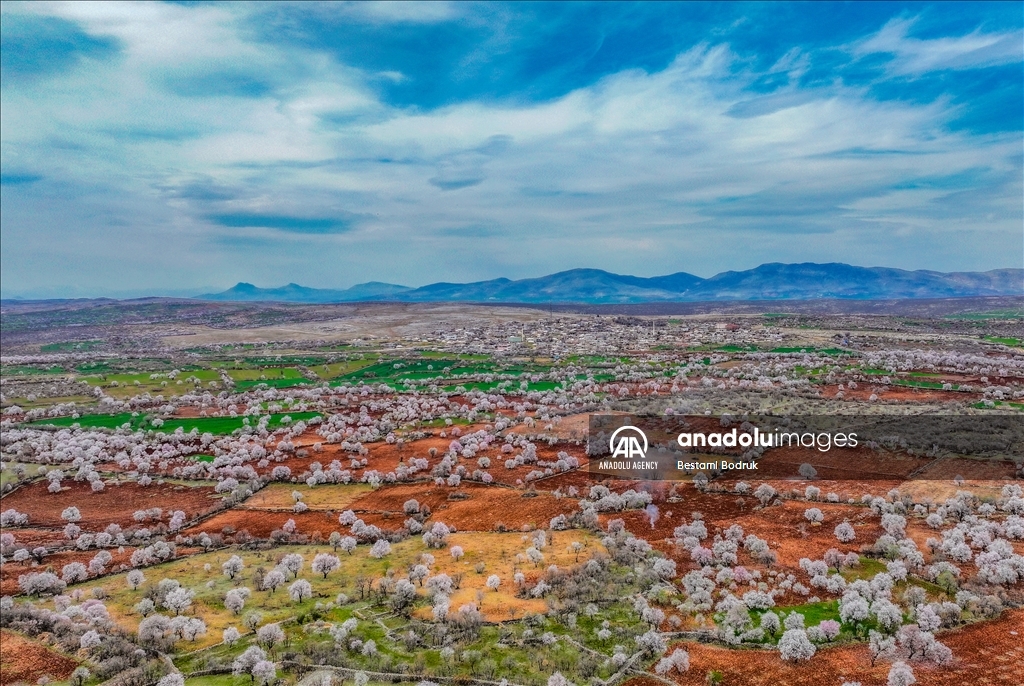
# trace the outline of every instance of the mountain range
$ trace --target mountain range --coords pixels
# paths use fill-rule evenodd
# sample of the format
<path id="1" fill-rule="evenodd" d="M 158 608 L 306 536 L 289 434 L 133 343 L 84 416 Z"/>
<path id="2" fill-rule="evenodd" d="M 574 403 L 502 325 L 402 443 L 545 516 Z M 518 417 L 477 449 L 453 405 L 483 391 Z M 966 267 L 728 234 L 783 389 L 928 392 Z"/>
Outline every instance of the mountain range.
<path id="1" fill-rule="evenodd" d="M 304 303 L 326 303 L 372 301 L 419 302 L 469 302 L 618 304 L 622 303 L 840 299 L 874 300 L 995 296 L 1024 296 L 1024 269 L 1000 269 L 983 272 L 942 272 L 923 270 L 912 271 L 878 267 L 861 267 L 838 263 L 819 264 L 813 263 L 788 264 L 770 263 L 745 271 L 726 271 L 706 279 L 683 272 L 648 278 L 617 274 L 595 269 L 575 269 L 537 278 L 514 280 L 503 278 L 462 284 L 441 282 L 415 288 L 380 282 L 369 282 L 341 290 L 309 288 L 292 283 L 279 288 L 260 288 L 244 282 L 220 293 L 201 295 L 199 299 L 221 301 L 270 301 Z"/>

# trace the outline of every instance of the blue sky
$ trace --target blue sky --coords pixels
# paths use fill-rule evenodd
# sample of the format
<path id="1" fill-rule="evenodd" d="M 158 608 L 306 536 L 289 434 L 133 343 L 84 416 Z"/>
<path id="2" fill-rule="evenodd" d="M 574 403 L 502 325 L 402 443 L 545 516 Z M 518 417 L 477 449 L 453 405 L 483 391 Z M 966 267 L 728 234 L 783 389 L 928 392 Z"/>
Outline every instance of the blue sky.
<path id="1" fill-rule="evenodd" d="M 687 271 L 701 276 L 773 262 L 817 261 L 949 271 L 1020 267 L 1024 264 L 1024 70 L 1024 12 L 1020 3 L 360 3 L 354 4 L 2 3 L 0 83 L 0 284 L 4 297 L 199 293 L 245 280 L 266 287 L 292 282 L 339 288 L 374 279 L 415 286 L 432 282 L 531 277 L 582 266 L 645 276 Z"/>

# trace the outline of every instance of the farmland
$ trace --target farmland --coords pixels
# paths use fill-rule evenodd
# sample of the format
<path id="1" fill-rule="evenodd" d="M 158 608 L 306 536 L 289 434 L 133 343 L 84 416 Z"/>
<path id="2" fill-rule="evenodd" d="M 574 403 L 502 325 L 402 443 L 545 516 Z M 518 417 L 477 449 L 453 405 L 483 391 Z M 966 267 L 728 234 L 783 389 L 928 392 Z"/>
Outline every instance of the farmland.
<path id="1" fill-rule="evenodd" d="M 646 315 L 384 305 L 346 310 L 342 335 L 285 337 L 275 326 L 302 333 L 303 308 L 230 309 L 241 325 L 184 332 L 149 316 L 145 331 L 106 306 L 91 324 L 83 311 L 17 319 L 2 361 L 2 683 L 147 684 L 180 675 L 187 684 L 336 683 L 585 684 L 589 685 L 884 683 L 903 664 L 923 683 L 1016 683 L 1024 593 L 1024 460 L 1006 439 L 1024 419 L 1024 326 L 1017 310 L 882 314 L 790 312 Z M 589 416 L 597 414 L 669 419 L 702 429 L 738 427 L 759 417 L 849 417 L 859 423 L 924 416 L 959 418 L 990 429 L 992 450 L 979 452 L 961 440 L 918 444 L 889 437 L 814 455 L 793 446 L 761 450 L 753 474 L 702 472 L 666 481 L 606 476 L 591 471 Z M 684 454 L 660 447 L 671 462 Z M 83 339 L 61 333 L 88 329 Z"/>

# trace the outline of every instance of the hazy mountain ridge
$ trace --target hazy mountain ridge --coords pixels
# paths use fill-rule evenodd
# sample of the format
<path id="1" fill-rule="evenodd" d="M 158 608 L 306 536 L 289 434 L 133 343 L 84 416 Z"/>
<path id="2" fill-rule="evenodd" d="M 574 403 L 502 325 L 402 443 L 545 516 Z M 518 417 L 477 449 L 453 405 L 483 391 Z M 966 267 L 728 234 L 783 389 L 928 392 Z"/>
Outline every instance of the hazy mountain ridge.
<path id="1" fill-rule="evenodd" d="M 482 302 L 615 304 L 671 301 L 684 302 L 751 300 L 868 299 L 874 300 L 1024 295 L 1024 269 L 1001 269 L 984 272 L 957 272 L 947 273 L 925 270 L 911 271 L 879 267 L 867 268 L 838 263 L 821 264 L 811 263 L 792 264 L 770 263 L 745 271 L 727 271 L 706 279 L 684 272 L 649 278 L 615 274 L 598 269 L 575 269 L 536 278 L 516 280 L 504 278 L 462 284 L 441 282 L 415 288 L 379 282 L 360 284 L 344 290 L 309 288 L 292 283 L 282 287 L 265 289 L 242 282 L 224 292 L 199 296 L 206 300 L 231 301 L 271 301 L 313 303 L 379 301 L 424 302 Z"/>

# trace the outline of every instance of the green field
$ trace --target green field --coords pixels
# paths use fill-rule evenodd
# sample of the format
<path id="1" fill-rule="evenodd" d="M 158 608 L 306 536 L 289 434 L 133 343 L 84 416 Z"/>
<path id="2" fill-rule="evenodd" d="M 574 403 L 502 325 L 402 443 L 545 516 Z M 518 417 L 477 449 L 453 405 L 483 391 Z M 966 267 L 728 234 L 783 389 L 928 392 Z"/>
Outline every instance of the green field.
<path id="1" fill-rule="evenodd" d="M 56 365 L 48 367 L 21 365 L 12 365 L 10 366 L 5 366 L 0 369 L 0 375 L 7 376 L 30 375 L 37 375 L 60 374 L 67 373 L 64 368 Z"/>
<path id="2" fill-rule="evenodd" d="M 141 415 L 133 416 L 130 412 L 112 415 L 85 415 L 77 418 L 63 417 L 32 422 L 34 426 L 44 425 L 68 427 L 78 425 L 82 427 L 105 428 L 118 428 L 127 423 L 133 430 L 146 429 L 170 433 L 180 428 L 187 433 L 195 429 L 200 433 L 209 433 L 217 435 L 226 435 L 245 426 L 245 419 L 249 419 L 250 425 L 255 426 L 259 418 L 227 417 L 174 418 L 165 419 L 162 426 L 154 428 L 151 418 Z M 274 429 L 281 427 L 281 417 L 290 416 L 293 421 L 307 420 L 320 414 L 316 412 L 294 412 L 273 414 L 267 428 Z"/>
<path id="3" fill-rule="evenodd" d="M 84 341 L 72 341 L 40 345 L 40 352 L 45 353 L 76 352 L 85 352 L 93 350 L 103 345 L 103 341 L 99 340 L 88 340 Z"/>

